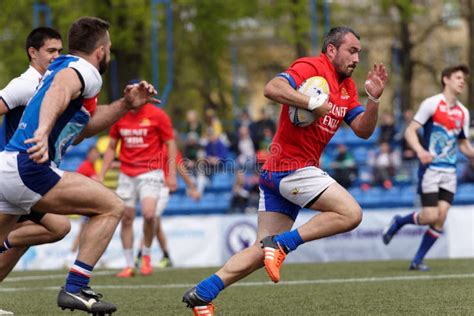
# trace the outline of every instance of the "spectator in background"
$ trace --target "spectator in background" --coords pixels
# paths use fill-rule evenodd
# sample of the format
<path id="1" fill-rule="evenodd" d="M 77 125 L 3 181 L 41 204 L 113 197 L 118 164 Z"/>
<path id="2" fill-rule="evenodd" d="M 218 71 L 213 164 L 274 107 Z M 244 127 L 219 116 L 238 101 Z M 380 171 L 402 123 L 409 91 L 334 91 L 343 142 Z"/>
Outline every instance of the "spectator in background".
<path id="1" fill-rule="evenodd" d="M 241 125 L 238 131 L 237 150 L 238 157 L 237 155 L 237 164 L 243 167 L 253 167 L 255 164 L 256 154 L 255 145 L 252 140 L 250 136 L 250 132 L 247 126 Z"/>
<path id="2" fill-rule="evenodd" d="M 416 177 L 416 171 L 417 157 L 415 152 L 409 145 L 406 140 L 403 136 L 407 127 L 413 119 L 414 114 L 413 110 L 407 109 L 403 114 L 403 121 L 400 127 L 400 132 L 396 135 L 401 137 L 397 137 L 397 141 L 400 141 L 401 153 L 401 159 L 402 159 L 400 171 L 397 178 L 401 181 L 407 181 L 412 182 Z M 421 141 L 420 135 L 418 134 L 419 141 Z"/>
<path id="3" fill-rule="evenodd" d="M 240 115 L 240 117 L 235 123 L 235 129 L 237 130 L 242 126 L 244 126 L 250 128 L 250 126 L 254 123 L 251 118 L 249 113 L 245 110 L 243 110 Z"/>
<path id="4" fill-rule="evenodd" d="M 207 108 L 205 112 L 204 123 L 205 121 L 205 129 L 204 134 L 205 132 L 208 136 L 212 128 L 212 133 L 216 135 L 216 137 L 220 138 L 223 134 L 223 129 L 222 124 L 220 120 L 217 116 L 215 110 L 211 108 Z"/>
<path id="5" fill-rule="evenodd" d="M 91 146 L 93 147 L 90 147 L 87 153 L 86 158 L 77 169 L 77 172 L 95 180 L 99 180 L 94 166 L 95 163 L 100 157 L 101 156 L 96 146 Z"/>
<path id="6" fill-rule="evenodd" d="M 199 136 L 198 134 L 194 132 L 190 132 L 186 137 L 184 147 L 184 157 L 194 163 L 196 163 L 199 158 L 203 156 L 203 148 L 199 141 Z"/>
<path id="7" fill-rule="evenodd" d="M 198 162 L 204 160 L 206 156 L 206 152 L 202 146 L 199 142 L 199 135 L 194 132 L 190 132 L 187 136 L 184 147 L 184 163 L 186 167 L 191 173 L 193 180 L 196 184 L 197 190 L 202 197 L 208 180 L 203 169 Z"/>
<path id="8" fill-rule="evenodd" d="M 258 163 L 263 164 L 267 159 L 269 155 L 270 146 L 273 140 L 274 134 L 271 128 L 269 127 L 265 127 L 263 131 L 263 135 L 258 145 L 257 158 Z"/>
<path id="9" fill-rule="evenodd" d="M 341 185 L 346 188 L 350 187 L 357 177 L 357 169 L 356 162 L 354 157 L 347 149 L 346 144 L 339 144 L 337 147 L 337 152 L 336 156 L 334 160 L 330 165 L 333 171 L 333 178 Z"/>
<path id="10" fill-rule="evenodd" d="M 393 185 L 393 178 L 399 168 L 401 163 L 399 153 L 395 151 L 392 151 L 390 144 L 387 142 L 382 142 L 380 145 L 378 152 L 377 152 L 369 158 L 369 165 L 373 166 L 374 180 L 374 185 L 382 185 L 386 189 L 390 189 Z"/>
<path id="11" fill-rule="evenodd" d="M 255 169 L 251 170 L 238 170 L 236 174 L 236 179 L 232 189 L 232 196 L 230 209 L 230 213 L 248 213 L 257 211 L 259 195 L 258 182 L 258 176 L 255 171 Z"/>
<path id="12" fill-rule="evenodd" d="M 379 140 L 378 138 L 378 143 L 381 144 L 385 142 L 389 144 L 393 144 L 395 139 L 395 135 L 397 134 L 396 127 L 394 122 L 394 118 L 392 114 L 387 112 L 383 112 L 381 116 L 381 124 L 379 125 L 380 131 Z"/>
<path id="13" fill-rule="evenodd" d="M 253 139 L 256 144 L 260 144 L 263 139 L 264 139 L 265 135 L 265 129 L 268 128 L 271 132 L 272 135 L 274 135 L 276 130 L 276 126 L 275 122 L 272 117 L 272 110 L 270 107 L 266 107 L 261 109 L 261 119 L 257 121 L 256 121 L 254 126 L 250 127 L 252 134 Z"/>
<path id="14" fill-rule="evenodd" d="M 414 114 L 413 110 L 407 109 L 409 110 L 404 111 L 403 116 L 403 122 L 400 127 L 400 140 L 402 155 L 402 160 L 411 160 L 415 161 L 417 158 L 415 151 L 410 147 L 403 135 L 406 129 L 409 124 L 413 119 Z"/>
<path id="15" fill-rule="evenodd" d="M 263 128 L 263 133 L 261 139 L 259 143 L 259 150 L 263 150 L 268 151 L 271 144 L 274 136 L 274 132 L 270 126 L 267 126 Z"/>
<path id="16" fill-rule="evenodd" d="M 186 114 L 186 120 L 184 130 L 184 134 L 188 135 L 192 133 L 199 135 L 203 135 L 203 127 L 198 115 L 198 113 L 194 110 L 189 110 Z"/>
<path id="17" fill-rule="evenodd" d="M 219 167 L 219 163 L 227 159 L 228 157 L 228 149 L 226 145 L 219 138 L 219 134 L 211 128 L 208 131 L 208 142 L 205 148 L 206 154 L 206 160 L 211 170 L 214 170 Z"/>

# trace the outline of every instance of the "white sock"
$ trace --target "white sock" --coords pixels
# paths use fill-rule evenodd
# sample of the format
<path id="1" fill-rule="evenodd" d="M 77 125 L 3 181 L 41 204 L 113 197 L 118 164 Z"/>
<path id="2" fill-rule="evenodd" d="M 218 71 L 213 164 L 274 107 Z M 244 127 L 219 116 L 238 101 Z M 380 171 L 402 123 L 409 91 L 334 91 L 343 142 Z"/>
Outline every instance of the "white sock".
<path id="1" fill-rule="evenodd" d="M 142 255 L 145 256 L 150 256 L 151 254 L 151 248 L 146 247 L 144 246 L 142 250 Z"/>
<path id="2" fill-rule="evenodd" d="M 134 266 L 133 249 L 134 248 L 129 248 L 131 249 L 124 249 L 124 253 L 127 267 L 130 268 Z"/>

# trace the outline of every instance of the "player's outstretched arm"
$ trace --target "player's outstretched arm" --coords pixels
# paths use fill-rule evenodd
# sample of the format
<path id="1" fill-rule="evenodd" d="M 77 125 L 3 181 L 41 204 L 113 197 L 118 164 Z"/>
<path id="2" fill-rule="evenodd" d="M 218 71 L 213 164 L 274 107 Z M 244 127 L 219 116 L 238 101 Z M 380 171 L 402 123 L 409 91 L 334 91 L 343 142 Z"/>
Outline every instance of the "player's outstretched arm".
<path id="1" fill-rule="evenodd" d="M 153 86 L 145 81 L 142 81 L 138 84 L 127 85 L 124 91 L 124 96 L 108 105 L 101 105 L 97 107 L 93 116 L 85 128 L 74 143 L 79 143 L 82 139 L 91 137 L 111 126 L 119 119 L 125 115 L 130 110 L 137 109 L 147 103 L 161 103 L 158 99 L 151 97 L 157 93 Z"/>
<path id="2" fill-rule="evenodd" d="M 168 188 L 172 192 L 176 191 L 177 187 L 177 180 L 176 176 L 177 168 L 177 145 L 175 139 L 171 139 L 167 141 L 166 140 L 166 144 L 168 156 L 168 161 L 167 161 L 169 169 L 167 179 L 166 178 Z"/>
<path id="3" fill-rule="evenodd" d="M 51 131 L 58 118 L 64 111 L 71 100 L 76 98 L 81 94 L 82 84 L 75 70 L 71 68 L 67 68 L 60 71 L 55 77 L 50 87 L 46 93 L 41 105 L 38 127 L 34 134 L 33 138 L 27 139 L 24 144 L 35 144 L 26 151 L 30 154 L 30 159 L 31 159 L 38 163 L 43 163 L 49 160 L 48 149 L 48 138 Z"/>
<path id="4" fill-rule="evenodd" d="M 352 128 L 356 135 L 362 138 L 367 139 L 371 136 L 377 124 L 379 100 L 384 90 L 388 78 L 388 74 L 383 64 L 375 64 L 372 69 L 368 74 L 365 84 L 365 89 L 368 96 L 368 100 L 365 112 L 356 117 L 351 123 L 350 126 Z"/>
<path id="5" fill-rule="evenodd" d="M 110 137 L 108 146 L 104 154 L 103 159 L 102 169 L 101 170 L 98 177 L 99 178 L 99 182 L 103 182 L 105 178 L 105 176 L 107 172 L 110 168 L 115 158 L 115 154 L 118 142 L 118 140 L 114 138 Z"/>
<path id="6" fill-rule="evenodd" d="M 468 138 L 463 138 L 465 139 L 459 139 L 459 143 L 458 141 L 460 151 L 466 156 L 471 159 L 474 159 L 474 149 Z"/>
<path id="7" fill-rule="evenodd" d="M 425 150 L 419 140 L 417 133 L 418 129 L 422 128 L 422 125 L 416 121 L 412 121 L 407 127 L 405 131 L 404 136 L 406 140 L 409 145 L 416 153 L 418 158 L 422 164 L 428 164 L 432 162 L 433 157 L 431 153 Z"/>

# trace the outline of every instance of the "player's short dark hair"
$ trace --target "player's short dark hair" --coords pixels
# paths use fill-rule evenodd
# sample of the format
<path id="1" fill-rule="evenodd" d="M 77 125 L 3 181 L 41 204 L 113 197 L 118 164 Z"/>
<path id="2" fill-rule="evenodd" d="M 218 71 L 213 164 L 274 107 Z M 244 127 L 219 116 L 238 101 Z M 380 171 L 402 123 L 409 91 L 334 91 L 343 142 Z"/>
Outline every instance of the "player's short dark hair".
<path id="1" fill-rule="evenodd" d="M 27 37 L 25 45 L 25 49 L 29 60 L 31 61 L 31 57 L 28 52 L 28 48 L 32 47 L 38 50 L 43 46 L 46 40 L 50 39 L 54 39 L 63 40 L 59 32 L 51 28 L 47 27 L 37 27 L 31 31 Z"/>
<path id="2" fill-rule="evenodd" d="M 69 53 L 81 52 L 83 53 L 90 54 L 100 45 L 102 40 L 105 38 L 110 25 L 107 21 L 94 17 L 81 17 L 72 24 L 69 30 L 68 37 L 68 45 Z"/>
<path id="3" fill-rule="evenodd" d="M 346 34 L 351 33 L 358 39 L 360 40 L 360 35 L 350 27 L 333 27 L 335 28 L 331 28 L 327 35 L 326 35 L 323 43 L 322 52 L 326 53 L 328 45 L 331 44 L 338 48 L 342 45 L 343 39 Z"/>
<path id="4" fill-rule="evenodd" d="M 445 86 L 444 81 L 443 79 L 446 77 L 449 78 L 452 74 L 459 71 L 463 72 L 466 77 L 470 73 L 468 65 L 460 64 L 458 65 L 450 66 L 443 69 L 443 70 L 441 74 L 441 83 L 444 89 Z"/>

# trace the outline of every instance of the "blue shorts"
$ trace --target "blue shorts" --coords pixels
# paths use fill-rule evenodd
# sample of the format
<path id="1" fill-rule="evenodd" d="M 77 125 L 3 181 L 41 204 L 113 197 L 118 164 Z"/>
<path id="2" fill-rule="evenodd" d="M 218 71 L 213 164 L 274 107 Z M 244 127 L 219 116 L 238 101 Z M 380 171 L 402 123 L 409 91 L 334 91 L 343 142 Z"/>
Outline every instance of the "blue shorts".
<path id="1" fill-rule="evenodd" d="M 51 166 L 50 163 L 38 164 L 31 160 L 28 153 L 11 152 L 3 151 L 0 155 L 0 213 L 18 215 L 22 215 L 29 214 L 32 206 L 36 203 L 59 182 L 64 172 L 55 167 Z"/>
<path id="2" fill-rule="evenodd" d="M 315 166 L 311 166 L 291 171 L 277 172 L 263 170 L 260 174 L 259 184 L 260 192 L 259 211 L 276 212 L 284 214 L 295 220 L 301 208 L 307 207 L 325 190 L 336 181 L 325 172 Z"/>

